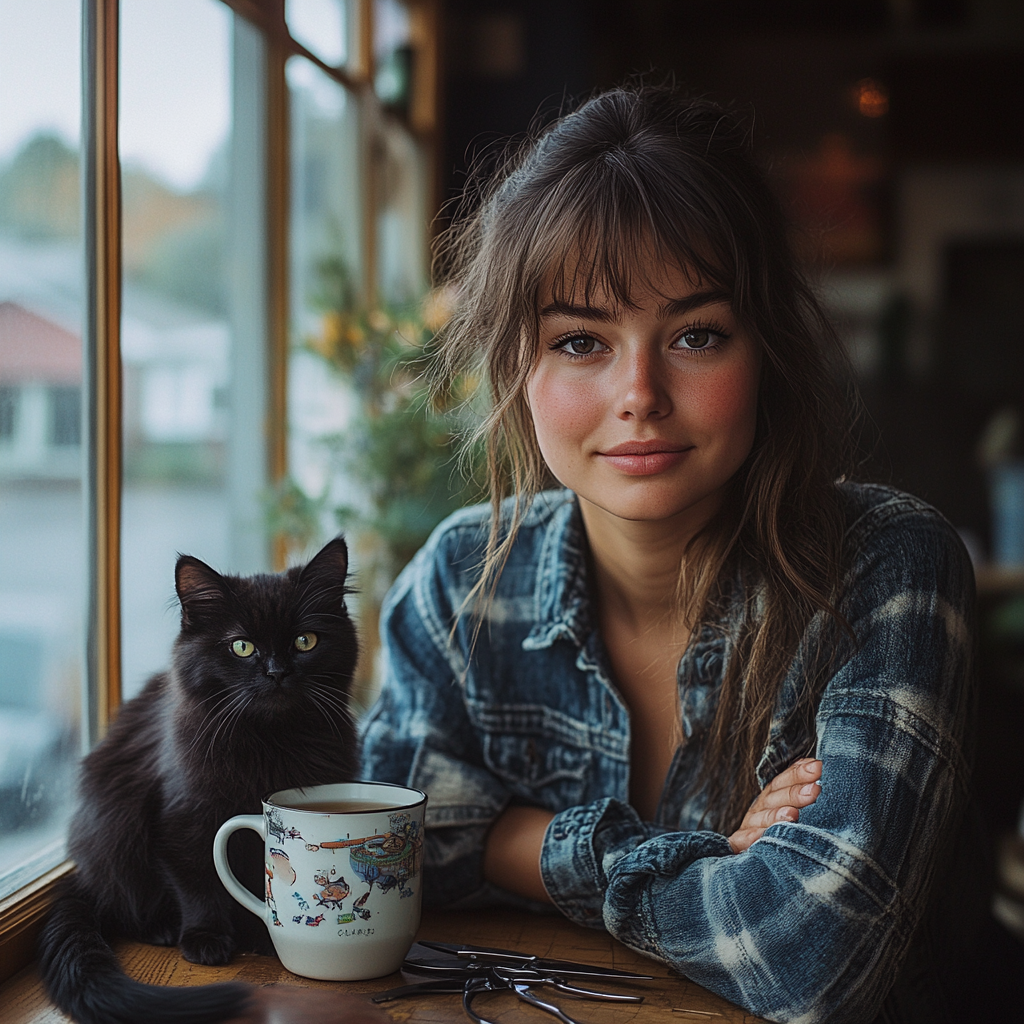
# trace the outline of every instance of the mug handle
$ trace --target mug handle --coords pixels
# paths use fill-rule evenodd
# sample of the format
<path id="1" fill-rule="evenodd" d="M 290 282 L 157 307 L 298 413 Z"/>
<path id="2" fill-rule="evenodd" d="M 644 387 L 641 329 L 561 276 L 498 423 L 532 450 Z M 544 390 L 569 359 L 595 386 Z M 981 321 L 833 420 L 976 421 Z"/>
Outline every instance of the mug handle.
<path id="1" fill-rule="evenodd" d="M 227 849 L 228 840 L 231 834 L 243 828 L 248 828 L 259 833 L 265 842 L 266 838 L 264 815 L 237 815 L 226 822 L 220 827 L 214 839 L 213 850 L 214 863 L 218 876 L 230 895 L 244 907 L 264 921 L 266 913 L 266 905 L 264 900 L 258 898 L 240 883 L 234 875 L 228 862 Z"/>

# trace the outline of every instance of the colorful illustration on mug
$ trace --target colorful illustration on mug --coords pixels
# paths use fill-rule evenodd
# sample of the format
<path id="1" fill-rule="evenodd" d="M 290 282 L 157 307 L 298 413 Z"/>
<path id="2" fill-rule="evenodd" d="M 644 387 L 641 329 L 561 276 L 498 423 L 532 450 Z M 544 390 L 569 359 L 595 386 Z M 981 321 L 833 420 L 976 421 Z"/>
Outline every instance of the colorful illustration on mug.
<path id="1" fill-rule="evenodd" d="M 282 844 L 288 839 L 297 839 L 305 842 L 300 832 L 294 827 L 285 827 L 281 818 L 279 809 L 275 808 L 265 810 L 266 827 L 269 834 Z"/>
<path id="2" fill-rule="evenodd" d="M 287 887 L 296 883 L 297 875 L 291 864 L 288 856 L 283 850 L 276 848 L 270 848 L 270 859 L 273 863 L 276 875 Z"/>
<path id="3" fill-rule="evenodd" d="M 389 816 L 389 832 L 357 839 L 348 839 L 320 843 L 321 849 L 348 849 L 351 867 L 369 888 L 353 905 L 352 912 L 365 919 L 370 915 L 363 908 L 375 885 L 385 893 L 397 887 L 401 898 L 412 896 L 415 892 L 406 884 L 418 875 L 422 842 L 419 823 L 411 820 L 408 814 L 398 813 Z"/>
<path id="4" fill-rule="evenodd" d="M 273 926 L 284 927 L 279 918 L 275 901 L 272 889 L 273 870 L 271 865 L 265 863 L 265 873 L 266 877 L 265 890 L 265 901 L 267 906 L 271 913 Z"/>
<path id="5" fill-rule="evenodd" d="M 301 910 L 309 910 L 309 904 L 303 897 L 300 892 L 294 891 L 292 895 Z"/>
<path id="6" fill-rule="evenodd" d="M 351 889 L 342 875 L 332 882 L 326 873 L 319 873 L 314 875 L 314 882 L 321 887 L 319 892 L 315 894 L 314 898 L 319 906 L 337 910 L 341 908 L 342 901 L 350 895 Z"/>
<path id="7" fill-rule="evenodd" d="M 315 917 L 299 914 L 292 918 L 293 922 L 297 924 L 301 924 L 304 922 L 306 926 L 317 927 L 325 920 L 323 913 Z"/>

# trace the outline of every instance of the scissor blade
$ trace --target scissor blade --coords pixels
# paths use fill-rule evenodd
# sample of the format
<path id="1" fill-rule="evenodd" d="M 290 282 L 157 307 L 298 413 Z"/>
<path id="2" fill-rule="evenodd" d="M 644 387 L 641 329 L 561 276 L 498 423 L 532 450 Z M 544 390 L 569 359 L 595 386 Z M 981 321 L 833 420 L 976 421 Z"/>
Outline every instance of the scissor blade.
<path id="1" fill-rule="evenodd" d="M 428 945 L 422 942 L 417 942 L 411 947 L 402 964 L 402 970 L 417 973 L 457 975 L 466 978 L 486 969 L 483 964 L 458 958 L 453 952 L 435 952 L 437 944 Z"/>
<path id="2" fill-rule="evenodd" d="M 417 944 L 433 950 L 464 959 L 515 961 L 524 965 L 529 964 L 538 959 L 533 956 L 509 950 L 487 947 L 479 947 L 467 944 L 460 945 L 423 940 L 419 940 Z"/>
<path id="3" fill-rule="evenodd" d="M 437 979 L 420 983 L 401 986 L 374 994 L 370 996 L 370 1001 L 374 1003 L 380 1003 L 415 995 L 424 994 L 440 994 L 451 993 L 462 994 L 466 982 L 461 979 Z"/>
<path id="4" fill-rule="evenodd" d="M 545 973 L 583 977 L 595 977 L 628 980 L 651 980 L 654 976 L 565 960 L 538 957 L 500 948 L 480 947 L 467 944 L 457 945 L 420 940 L 419 945 L 466 960 L 506 966 L 525 967 Z"/>

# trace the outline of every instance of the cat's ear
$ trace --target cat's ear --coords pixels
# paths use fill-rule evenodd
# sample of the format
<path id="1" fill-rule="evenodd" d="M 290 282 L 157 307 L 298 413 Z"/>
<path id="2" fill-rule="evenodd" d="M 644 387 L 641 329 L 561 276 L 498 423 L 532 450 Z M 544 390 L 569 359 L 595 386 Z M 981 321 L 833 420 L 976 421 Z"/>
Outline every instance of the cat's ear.
<path id="1" fill-rule="evenodd" d="M 330 580 L 335 583 L 343 585 L 348 572 L 348 555 L 347 546 L 342 536 L 339 535 L 327 543 L 309 562 L 301 571 L 299 578 L 300 582 L 306 582 L 313 579 Z"/>
<path id="2" fill-rule="evenodd" d="M 223 607 L 227 594 L 223 577 L 203 561 L 188 555 L 180 555 L 175 568 L 175 585 L 181 607 L 182 619 L 182 627 L 192 626 L 207 613 Z"/>

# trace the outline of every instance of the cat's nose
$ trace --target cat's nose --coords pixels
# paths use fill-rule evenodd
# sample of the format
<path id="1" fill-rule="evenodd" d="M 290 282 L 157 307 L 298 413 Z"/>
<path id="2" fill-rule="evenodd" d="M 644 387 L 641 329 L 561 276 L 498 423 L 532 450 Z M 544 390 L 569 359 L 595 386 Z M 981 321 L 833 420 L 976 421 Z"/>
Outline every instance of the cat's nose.
<path id="1" fill-rule="evenodd" d="M 265 663 L 264 668 L 265 674 L 276 683 L 280 683 L 287 673 L 285 666 L 275 657 L 271 656 Z"/>

